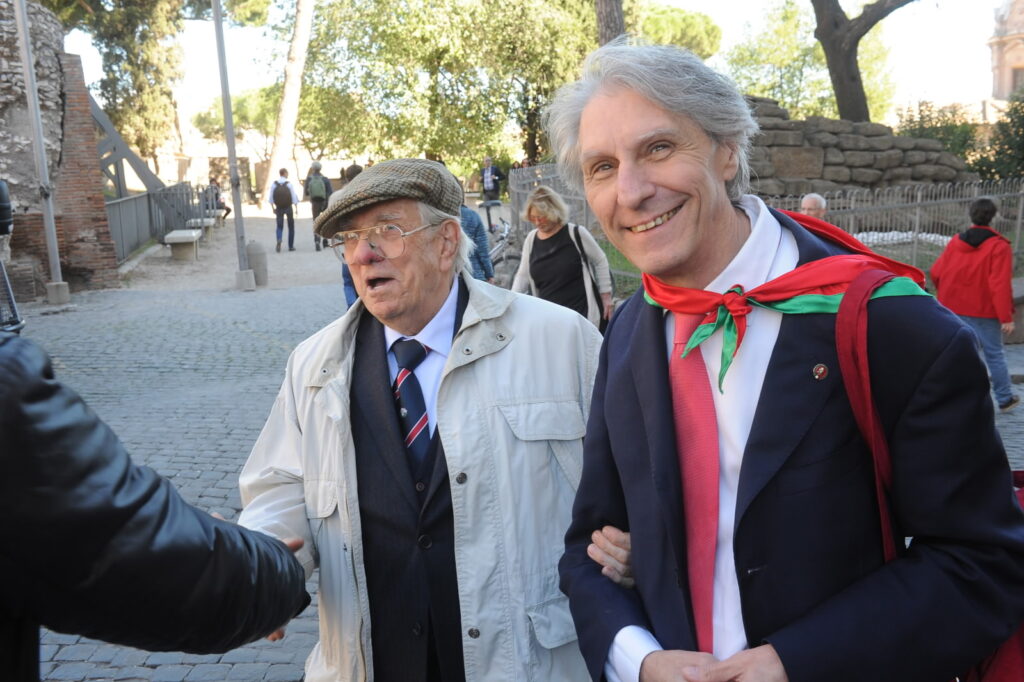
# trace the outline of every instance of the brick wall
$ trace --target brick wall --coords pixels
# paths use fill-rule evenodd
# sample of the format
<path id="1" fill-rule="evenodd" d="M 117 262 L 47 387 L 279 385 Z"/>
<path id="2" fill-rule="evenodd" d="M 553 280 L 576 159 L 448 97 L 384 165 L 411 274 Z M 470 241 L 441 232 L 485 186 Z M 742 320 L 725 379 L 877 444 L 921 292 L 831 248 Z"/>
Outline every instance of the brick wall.
<path id="1" fill-rule="evenodd" d="M 54 210 L 63 279 L 68 282 L 72 290 L 116 287 L 119 283 L 115 248 L 110 234 L 104 203 L 103 184 L 96 143 L 96 128 L 92 118 L 79 56 L 60 53 L 59 58 L 64 78 L 64 108 L 59 166 L 49 169 L 54 187 Z M 13 259 L 22 271 L 28 266 L 34 271 L 35 286 L 30 289 L 24 277 L 19 278 L 17 296 L 31 296 L 43 289 L 40 284 L 52 280 L 49 269 L 42 213 L 37 211 L 17 212 L 11 246 Z"/>

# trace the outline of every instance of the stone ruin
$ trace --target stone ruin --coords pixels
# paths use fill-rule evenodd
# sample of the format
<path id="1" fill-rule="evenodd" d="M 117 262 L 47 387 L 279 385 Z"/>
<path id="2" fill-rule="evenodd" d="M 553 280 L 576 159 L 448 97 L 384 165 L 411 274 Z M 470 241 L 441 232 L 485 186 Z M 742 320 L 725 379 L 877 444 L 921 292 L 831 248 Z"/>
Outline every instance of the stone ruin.
<path id="1" fill-rule="evenodd" d="M 967 171 L 965 161 L 946 151 L 939 140 L 895 135 L 890 127 L 879 123 L 838 120 L 815 116 L 802 120 L 790 119 L 788 111 L 780 106 L 776 100 L 747 96 L 762 131 L 752 139 L 751 174 L 753 192 L 765 196 L 800 195 L 809 192 L 825 193 L 848 189 L 879 188 L 920 183 L 971 182 L 979 180 L 978 175 Z"/>
<path id="2" fill-rule="evenodd" d="M 116 253 L 108 226 L 104 202 L 103 179 L 97 148 L 97 130 L 93 121 L 80 58 L 63 52 L 63 27 L 51 12 L 29 1 L 27 8 L 46 154 L 51 182 L 62 274 L 73 290 L 118 286 Z M 8 183 L 14 210 L 14 230 L 10 240 L 10 259 L 4 262 L 17 298 L 33 298 L 42 294 L 50 277 L 32 138 L 32 124 L 26 99 L 21 57 L 13 1 L 0 0 L 0 178 Z"/>

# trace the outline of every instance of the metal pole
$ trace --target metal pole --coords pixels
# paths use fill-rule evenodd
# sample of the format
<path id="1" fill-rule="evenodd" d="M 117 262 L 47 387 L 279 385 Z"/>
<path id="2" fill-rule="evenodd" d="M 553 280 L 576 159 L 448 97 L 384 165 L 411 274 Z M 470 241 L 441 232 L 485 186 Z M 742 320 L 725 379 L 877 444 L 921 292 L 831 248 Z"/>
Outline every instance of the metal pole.
<path id="1" fill-rule="evenodd" d="M 1017 266 L 1017 260 L 1020 256 L 1021 244 L 1021 237 L 1022 221 L 1024 221 L 1024 181 L 1022 181 L 1018 188 L 1016 207 L 1017 211 L 1014 238 L 1014 266 Z"/>
<path id="2" fill-rule="evenodd" d="M 922 209 L 922 189 L 919 185 L 916 195 L 916 206 L 912 239 L 911 265 L 917 266 L 918 240 L 920 233 L 920 228 Z"/>
<path id="3" fill-rule="evenodd" d="M 62 277 L 52 195 L 53 189 L 50 183 L 41 121 L 37 87 L 26 4 L 25 0 L 14 0 L 15 16 L 19 38 L 26 94 L 33 134 L 33 145 L 39 193 L 42 203 L 44 227 L 51 280 L 51 284 L 58 285 L 63 282 Z M 67 285 L 60 286 L 47 286 L 48 296 L 51 303 L 67 302 Z"/>
<path id="4" fill-rule="evenodd" d="M 239 266 L 239 272 L 250 272 L 247 254 L 245 248 L 245 233 L 240 186 L 235 149 L 235 138 L 225 53 L 220 0 L 211 0 L 216 37 L 222 96 L 223 109 L 232 195 L 235 211 L 235 225 L 236 243 Z"/>

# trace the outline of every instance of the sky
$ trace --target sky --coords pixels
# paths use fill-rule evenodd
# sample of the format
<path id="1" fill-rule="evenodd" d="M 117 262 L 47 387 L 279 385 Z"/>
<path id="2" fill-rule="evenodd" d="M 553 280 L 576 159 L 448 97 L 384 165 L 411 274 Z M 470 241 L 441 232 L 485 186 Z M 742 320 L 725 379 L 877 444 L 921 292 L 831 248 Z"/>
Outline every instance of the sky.
<path id="1" fill-rule="evenodd" d="M 890 48 L 890 66 L 896 89 L 894 105 L 901 108 L 925 99 L 940 105 L 956 102 L 974 105 L 991 96 L 991 57 L 987 42 L 994 30 L 994 12 L 1005 0 L 918 0 L 895 11 L 883 21 L 884 41 Z M 214 34 L 212 23 L 188 21 L 182 35 L 184 79 L 175 90 L 186 119 L 206 108 L 221 94 Z M 268 68 L 266 43 L 259 28 L 227 28 L 225 38 L 231 91 L 236 94 L 263 85 L 284 67 Z M 706 13 L 723 29 L 722 54 L 760 26 L 768 0 L 659 0 L 689 10 Z M 87 83 L 99 80 L 101 73 L 100 61 L 87 36 L 73 32 L 65 41 L 65 50 L 82 55 Z M 843 0 L 843 5 L 851 14 L 858 11 L 861 1 Z"/>

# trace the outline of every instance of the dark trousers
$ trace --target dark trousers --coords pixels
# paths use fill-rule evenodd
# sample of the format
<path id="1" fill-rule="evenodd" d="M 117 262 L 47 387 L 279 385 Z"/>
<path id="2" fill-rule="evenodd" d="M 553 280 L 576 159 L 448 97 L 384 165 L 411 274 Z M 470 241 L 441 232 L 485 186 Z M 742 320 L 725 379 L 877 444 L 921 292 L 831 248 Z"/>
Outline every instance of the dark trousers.
<path id="1" fill-rule="evenodd" d="M 283 208 L 275 207 L 276 225 L 276 239 L 279 244 L 282 240 L 283 232 L 283 224 L 285 216 L 287 217 L 288 235 L 288 245 L 289 249 L 294 249 L 294 240 L 295 224 L 293 207 L 290 205 Z"/>
<path id="2" fill-rule="evenodd" d="M 314 224 L 317 218 L 325 208 L 327 203 L 327 198 L 322 199 L 312 198 L 310 199 L 312 214 Z M 318 250 L 320 249 L 321 241 L 320 237 L 314 232 L 314 243 Z M 322 241 L 323 246 L 327 246 L 328 241 L 325 237 Z"/>
<path id="3" fill-rule="evenodd" d="M 497 200 L 499 197 L 499 189 L 496 188 L 491 190 L 483 190 L 483 197 L 485 201 Z"/>

